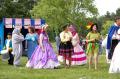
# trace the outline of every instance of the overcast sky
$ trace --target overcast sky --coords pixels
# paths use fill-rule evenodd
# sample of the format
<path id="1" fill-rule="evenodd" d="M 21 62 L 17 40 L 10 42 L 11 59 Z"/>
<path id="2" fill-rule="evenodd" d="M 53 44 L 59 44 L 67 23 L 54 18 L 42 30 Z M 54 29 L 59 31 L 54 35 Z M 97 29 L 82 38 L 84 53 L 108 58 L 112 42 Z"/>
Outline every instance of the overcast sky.
<path id="1" fill-rule="evenodd" d="M 102 15 L 106 14 L 107 11 L 111 12 L 115 12 L 117 8 L 120 8 L 120 0 L 95 0 L 95 4 L 98 9 L 99 14 Z"/>

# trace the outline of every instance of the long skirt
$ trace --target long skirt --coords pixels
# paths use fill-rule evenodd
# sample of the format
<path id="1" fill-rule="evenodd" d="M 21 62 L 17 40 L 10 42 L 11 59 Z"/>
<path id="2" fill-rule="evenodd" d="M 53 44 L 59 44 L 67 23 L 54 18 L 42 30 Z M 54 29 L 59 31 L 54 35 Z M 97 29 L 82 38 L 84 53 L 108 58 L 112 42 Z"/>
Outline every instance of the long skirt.
<path id="1" fill-rule="evenodd" d="M 54 51 L 51 44 L 47 42 L 44 42 L 43 44 L 45 49 L 44 53 L 39 45 L 38 45 L 34 51 L 31 57 L 27 63 L 26 66 L 27 67 L 35 69 L 43 69 L 41 68 L 45 69 L 50 68 L 52 69 L 59 66 L 60 65 L 58 61 L 57 56 Z"/>
<path id="2" fill-rule="evenodd" d="M 70 42 L 72 41 L 67 41 L 69 42 L 63 43 L 61 41 L 59 48 L 59 55 L 64 56 L 66 58 L 71 58 L 72 53 L 74 52 L 72 43 Z"/>
<path id="3" fill-rule="evenodd" d="M 85 53 L 81 46 L 78 44 L 74 47 L 74 52 L 71 57 L 71 65 L 83 65 L 87 63 L 87 58 Z M 68 59 L 66 63 L 67 64 L 69 64 Z"/>
<path id="4" fill-rule="evenodd" d="M 71 57 L 71 65 L 82 65 L 87 63 L 87 58 L 85 53 L 81 46 L 78 44 L 74 47 L 74 52 Z M 68 65 L 68 62 L 67 63 Z"/>
<path id="5" fill-rule="evenodd" d="M 119 53 L 120 49 L 120 41 L 117 46 L 115 48 L 112 59 L 109 70 L 109 73 L 120 73 L 120 51 Z"/>
<path id="6" fill-rule="evenodd" d="M 85 54 L 83 49 L 82 48 L 78 43 L 74 48 L 74 52 L 71 56 L 71 65 L 83 65 L 87 63 L 87 61 L 86 54 Z M 62 62 L 63 62 L 63 56 L 59 55 L 58 58 L 59 61 Z M 69 58 L 67 56 L 66 60 L 67 58 L 66 64 L 69 64 Z"/>

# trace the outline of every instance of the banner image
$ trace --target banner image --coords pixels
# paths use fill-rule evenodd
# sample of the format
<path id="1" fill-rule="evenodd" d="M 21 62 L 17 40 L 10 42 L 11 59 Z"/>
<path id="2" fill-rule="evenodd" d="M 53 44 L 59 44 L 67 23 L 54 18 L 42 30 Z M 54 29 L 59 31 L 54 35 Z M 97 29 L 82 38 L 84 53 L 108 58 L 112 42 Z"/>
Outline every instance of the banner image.
<path id="1" fill-rule="evenodd" d="M 22 28 L 22 19 L 20 18 L 15 18 L 15 27 L 20 28 Z"/>
<path id="2" fill-rule="evenodd" d="M 5 22 L 4 21 L 5 28 L 12 28 L 12 18 L 5 18 L 4 20 Z"/>
<path id="3" fill-rule="evenodd" d="M 4 22 L 5 28 L 20 28 L 24 27 L 26 29 L 31 26 L 35 27 L 35 29 L 41 29 L 42 25 L 46 24 L 45 23 L 45 20 L 41 19 L 37 19 L 23 18 L 24 19 L 20 18 L 4 18 Z"/>
<path id="4" fill-rule="evenodd" d="M 41 19 L 35 19 L 34 21 L 34 25 L 36 29 L 40 29 L 41 27 Z"/>
<path id="5" fill-rule="evenodd" d="M 24 28 L 27 29 L 30 25 L 31 27 L 31 19 L 24 19 Z"/>

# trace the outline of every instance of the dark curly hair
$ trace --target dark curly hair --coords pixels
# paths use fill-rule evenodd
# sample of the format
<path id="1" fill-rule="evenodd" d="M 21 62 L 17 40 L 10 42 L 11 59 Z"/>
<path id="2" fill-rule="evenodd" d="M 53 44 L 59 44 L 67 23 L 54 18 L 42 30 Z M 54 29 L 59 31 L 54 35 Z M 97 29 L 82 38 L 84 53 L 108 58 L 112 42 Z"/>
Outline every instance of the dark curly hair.
<path id="1" fill-rule="evenodd" d="M 117 15 L 114 20 L 115 22 L 120 19 L 119 15 L 118 17 Z"/>
<path id="2" fill-rule="evenodd" d="M 69 27 L 70 24 L 68 23 L 64 25 L 63 25 L 62 29 L 63 31 L 68 27 Z"/>
<path id="3" fill-rule="evenodd" d="M 93 23 L 95 24 L 92 24 L 90 30 L 93 31 L 93 26 L 96 25 L 96 28 L 98 32 L 98 27 L 97 23 Z"/>
<path id="4" fill-rule="evenodd" d="M 35 28 L 31 26 L 32 27 L 28 27 L 28 29 L 30 29 L 32 33 L 35 33 Z"/>

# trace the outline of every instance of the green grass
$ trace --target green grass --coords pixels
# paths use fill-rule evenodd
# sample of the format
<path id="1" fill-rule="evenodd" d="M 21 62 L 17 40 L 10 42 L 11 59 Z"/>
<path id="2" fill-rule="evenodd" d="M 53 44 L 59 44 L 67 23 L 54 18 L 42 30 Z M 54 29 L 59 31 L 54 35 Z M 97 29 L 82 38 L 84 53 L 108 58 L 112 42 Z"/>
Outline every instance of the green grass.
<path id="1" fill-rule="evenodd" d="M 88 69 L 88 65 L 78 66 L 74 66 L 68 69 L 66 69 L 62 66 L 58 69 L 31 69 L 25 68 L 25 65 L 27 61 L 27 58 L 26 57 L 22 57 L 21 61 L 22 67 L 14 68 L 16 67 L 10 66 L 6 63 L 8 62 L 3 62 L 0 58 L 0 79 L 120 79 L 120 74 L 109 74 L 108 72 L 109 66 L 110 65 L 106 64 L 105 60 L 105 56 L 103 55 L 99 57 L 99 66 L 98 70 L 94 70 L 94 68 L 90 70 Z"/>

